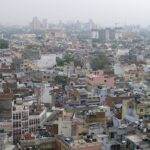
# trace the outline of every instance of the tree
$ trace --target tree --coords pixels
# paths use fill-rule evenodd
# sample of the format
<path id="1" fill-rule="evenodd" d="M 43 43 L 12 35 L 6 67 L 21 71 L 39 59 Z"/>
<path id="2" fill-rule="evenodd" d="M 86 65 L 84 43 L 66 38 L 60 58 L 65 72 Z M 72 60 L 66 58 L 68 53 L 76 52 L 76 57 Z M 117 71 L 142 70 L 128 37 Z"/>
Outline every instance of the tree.
<path id="1" fill-rule="evenodd" d="M 0 133 L 4 133 L 6 131 L 3 129 L 4 128 L 0 129 Z"/>
<path id="2" fill-rule="evenodd" d="M 80 66 L 82 68 L 84 64 L 83 63 L 79 58 L 79 60 L 75 59 L 73 60 L 74 64 L 75 67 Z"/>
<path id="3" fill-rule="evenodd" d="M 65 55 L 64 59 L 62 59 L 58 57 L 56 57 L 56 62 L 58 66 L 64 66 L 65 63 L 70 64 L 68 63 L 73 62 L 75 67 L 80 66 L 82 68 L 84 64 L 82 60 L 81 59 L 77 59 L 71 56 Z"/>
<path id="4" fill-rule="evenodd" d="M 67 63 L 71 63 L 69 62 L 73 61 L 73 56 L 71 54 L 67 54 L 67 52 L 64 57 L 64 61 Z"/>
<path id="5" fill-rule="evenodd" d="M 61 84 L 62 86 L 66 86 L 68 83 L 68 77 L 67 76 L 63 76 L 57 75 L 59 76 L 55 76 L 54 81 L 56 84 Z"/>
<path id="6" fill-rule="evenodd" d="M 0 40 L 0 49 L 3 49 L 8 48 L 8 41 L 1 39 Z"/>
<path id="7" fill-rule="evenodd" d="M 91 66 L 93 70 L 105 69 L 109 64 L 110 62 L 108 58 L 105 54 L 101 54 L 99 55 L 95 58 L 93 58 L 91 62 Z"/>
<path id="8" fill-rule="evenodd" d="M 60 66 L 64 66 L 65 63 L 69 64 L 72 60 L 73 62 L 73 56 L 70 54 L 66 53 L 62 59 L 58 57 L 56 59 L 57 65 Z"/>
<path id="9" fill-rule="evenodd" d="M 58 57 L 56 57 L 56 62 L 58 66 L 64 66 L 64 60 Z"/>

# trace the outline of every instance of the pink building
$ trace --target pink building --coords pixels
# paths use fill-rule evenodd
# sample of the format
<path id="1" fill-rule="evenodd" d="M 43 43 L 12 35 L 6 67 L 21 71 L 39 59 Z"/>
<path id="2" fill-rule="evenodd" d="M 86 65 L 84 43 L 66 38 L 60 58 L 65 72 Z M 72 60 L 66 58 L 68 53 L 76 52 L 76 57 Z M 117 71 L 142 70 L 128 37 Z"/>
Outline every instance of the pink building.
<path id="1" fill-rule="evenodd" d="M 86 75 L 86 82 L 91 85 L 93 86 L 98 85 L 103 85 L 110 88 L 112 87 L 113 89 L 115 81 L 115 77 L 112 75 L 104 74 L 103 70 L 101 70 L 97 71 L 91 72 Z"/>

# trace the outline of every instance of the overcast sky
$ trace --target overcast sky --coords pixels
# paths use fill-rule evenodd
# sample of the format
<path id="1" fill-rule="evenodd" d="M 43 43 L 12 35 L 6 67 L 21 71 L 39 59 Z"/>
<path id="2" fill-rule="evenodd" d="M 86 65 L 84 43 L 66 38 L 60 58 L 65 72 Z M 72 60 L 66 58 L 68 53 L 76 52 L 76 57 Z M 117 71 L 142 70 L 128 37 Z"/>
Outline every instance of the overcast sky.
<path id="1" fill-rule="evenodd" d="M 73 20 L 88 21 L 86 20 L 92 19 L 97 23 L 101 24 L 102 26 L 106 25 L 107 26 L 111 26 L 115 24 L 116 22 L 120 24 L 120 25 L 129 24 L 138 24 L 143 25 L 145 26 L 150 25 L 150 0 L 0 0 L 0 24 L 8 23 L 18 25 L 26 25 L 31 21 L 32 17 L 36 16 L 40 19 L 45 18 L 47 18 L 49 22 L 57 22 L 60 20 L 64 21 Z"/>

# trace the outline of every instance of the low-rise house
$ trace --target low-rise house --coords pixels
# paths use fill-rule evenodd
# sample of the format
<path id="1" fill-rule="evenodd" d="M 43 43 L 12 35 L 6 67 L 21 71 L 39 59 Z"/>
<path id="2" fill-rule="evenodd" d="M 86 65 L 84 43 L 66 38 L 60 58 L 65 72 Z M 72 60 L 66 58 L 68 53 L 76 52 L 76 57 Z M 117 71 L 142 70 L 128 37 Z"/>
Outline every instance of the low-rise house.
<path id="1" fill-rule="evenodd" d="M 20 142 L 20 147 L 24 148 L 22 149 L 26 148 L 27 149 L 31 147 L 33 148 L 37 148 L 37 146 L 40 150 L 44 150 L 55 149 L 55 137 L 51 136 L 47 130 L 45 129 L 41 129 L 43 128 L 39 129 L 38 134 L 25 133 L 22 138 Z"/>
<path id="2" fill-rule="evenodd" d="M 127 145 L 125 146 L 129 149 L 134 149 L 149 150 L 150 148 L 150 139 L 147 135 L 139 134 L 135 134 L 133 135 L 129 135 L 125 136 L 125 137 L 127 141 Z"/>
<path id="3" fill-rule="evenodd" d="M 58 136 L 56 139 L 56 149 L 59 150 L 102 150 L 102 144 L 99 142 L 98 142 L 96 138 L 91 138 L 91 139 L 87 137 L 85 139 L 78 137 L 74 138 L 76 137 L 70 137 Z M 91 142 L 87 142 L 89 141 L 91 140 Z"/>
<path id="4" fill-rule="evenodd" d="M 141 101 L 137 106 L 137 113 L 139 116 L 140 117 L 144 119 L 145 118 L 146 120 L 146 118 L 149 119 L 150 119 L 150 101 Z"/>
<path id="5" fill-rule="evenodd" d="M 94 86 L 103 85 L 107 87 L 112 88 L 114 87 L 115 79 L 116 78 L 112 75 L 106 74 L 104 74 L 104 71 L 100 70 L 98 71 L 97 71 L 86 74 L 86 81 L 89 85 Z"/>

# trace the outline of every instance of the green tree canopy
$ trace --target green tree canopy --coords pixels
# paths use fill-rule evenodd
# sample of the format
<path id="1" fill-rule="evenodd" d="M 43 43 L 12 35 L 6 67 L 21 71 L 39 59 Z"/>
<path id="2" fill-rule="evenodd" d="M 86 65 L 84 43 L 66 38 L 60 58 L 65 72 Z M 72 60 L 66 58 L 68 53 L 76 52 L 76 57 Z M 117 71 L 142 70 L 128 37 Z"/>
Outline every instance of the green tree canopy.
<path id="1" fill-rule="evenodd" d="M 92 59 L 91 64 L 91 68 L 94 70 L 104 69 L 108 66 L 110 62 L 108 58 L 105 54 L 101 54 L 96 57 Z"/>
<path id="2" fill-rule="evenodd" d="M 4 129 L 0 129 L 0 133 L 4 133 L 6 131 Z"/>
<path id="3" fill-rule="evenodd" d="M 82 68 L 84 64 L 82 64 L 84 63 L 80 60 L 75 59 L 73 60 L 74 64 L 75 67 L 80 66 Z"/>
<path id="4" fill-rule="evenodd" d="M 8 41 L 4 40 L 5 39 L 0 39 L 0 49 L 3 49 L 8 48 Z"/>
<path id="5" fill-rule="evenodd" d="M 73 61 L 73 56 L 70 54 L 66 53 L 64 57 L 64 61 L 67 63 L 71 63 L 69 62 Z"/>
<path id="6" fill-rule="evenodd" d="M 56 57 L 56 62 L 58 66 L 64 66 L 64 60 L 58 57 Z"/>
<path id="7" fill-rule="evenodd" d="M 63 58 L 61 58 L 57 57 L 56 60 L 58 66 L 64 66 L 65 62 L 66 63 L 68 64 L 74 60 L 73 56 L 70 54 L 66 53 Z"/>
<path id="8" fill-rule="evenodd" d="M 56 62 L 58 66 L 64 66 L 64 64 L 68 64 L 72 62 L 73 62 L 76 68 L 78 66 L 83 67 L 83 63 L 81 59 L 80 58 L 76 58 L 71 54 L 66 53 L 63 58 L 56 57 Z"/>
<path id="9" fill-rule="evenodd" d="M 64 86 L 68 84 L 68 77 L 67 76 L 63 76 L 57 75 L 59 76 L 55 76 L 54 81 L 56 84 L 62 84 L 60 85 Z"/>

